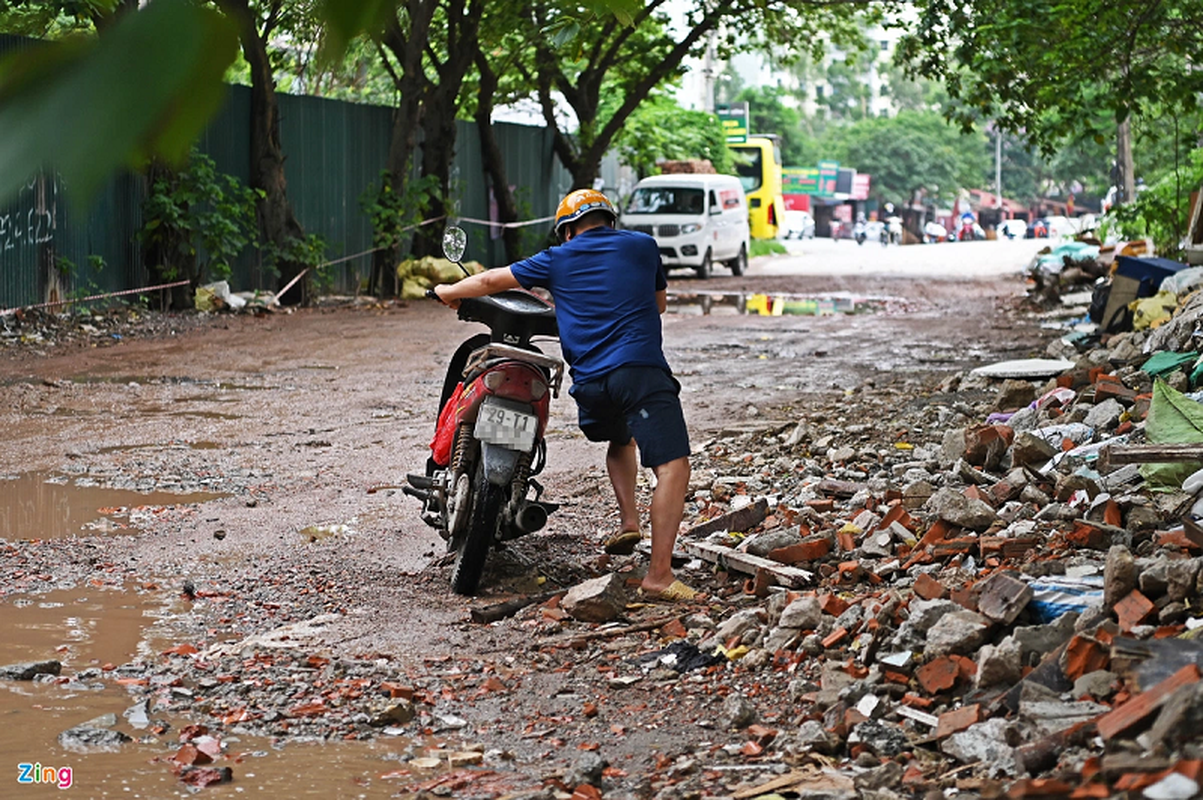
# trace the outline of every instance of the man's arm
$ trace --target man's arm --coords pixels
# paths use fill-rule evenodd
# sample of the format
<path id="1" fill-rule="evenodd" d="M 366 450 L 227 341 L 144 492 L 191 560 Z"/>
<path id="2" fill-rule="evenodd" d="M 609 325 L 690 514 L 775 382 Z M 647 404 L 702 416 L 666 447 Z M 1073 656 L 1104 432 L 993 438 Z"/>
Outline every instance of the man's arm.
<path id="1" fill-rule="evenodd" d="M 658 290 L 656 293 L 656 302 L 660 314 L 665 314 L 667 307 L 667 294 L 666 290 Z"/>
<path id="2" fill-rule="evenodd" d="M 509 289 L 520 288 L 520 284 L 513 274 L 509 266 L 502 268 L 490 269 L 464 279 L 454 284 L 440 284 L 433 289 L 441 301 L 452 308 L 458 308 L 461 299 L 491 295 Z"/>

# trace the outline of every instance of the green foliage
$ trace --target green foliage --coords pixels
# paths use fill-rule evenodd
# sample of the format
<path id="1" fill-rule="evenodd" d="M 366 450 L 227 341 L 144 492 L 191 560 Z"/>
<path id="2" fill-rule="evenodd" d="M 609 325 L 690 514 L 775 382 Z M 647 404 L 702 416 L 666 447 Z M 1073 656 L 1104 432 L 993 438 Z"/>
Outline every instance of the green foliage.
<path id="1" fill-rule="evenodd" d="M 747 88 L 738 95 L 738 102 L 748 102 L 751 132 L 779 135 L 783 162 L 786 165 L 807 165 L 818 159 L 810 160 L 803 132 L 802 114 L 797 108 L 784 102 L 791 96 L 780 88 Z"/>
<path id="2" fill-rule="evenodd" d="M 1063 140 L 1094 136 L 1101 142 L 1113 135 L 1115 124 L 1158 105 L 1181 112 L 1196 110 L 1203 87 L 1203 72 L 1193 66 L 1203 48 L 1203 5 L 1196 0 L 1166 0 L 1151 5 L 1143 0 L 1054 0 L 1045 4 L 999 3 L 992 0 L 919 0 L 920 19 L 900 45 L 898 56 L 912 74 L 944 80 L 955 105 L 949 115 L 966 127 L 985 117 L 1050 152 Z"/>
<path id="3" fill-rule="evenodd" d="M 1172 259 L 1180 258 L 1183 241 L 1188 229 L 1190 208 L 1188 195 L 1203 185 L 1203 149 L 1195 149 L 1189 156 L 1181 171 L 1168 174 L 1137 193 L 1135 201 L 1115 208 L 1112 212 L 1121 237 L 1126 239 L 1151 237 L 1158 253 Z"/>
<path id="4" fill-rule="evenodd" d="M 640 177 L 658 173 L 657 162 L 665 160 L 708 159 L 719 173 L 734 173 L 731 150 L 726 146 L 725 137 L 721 124 L 716 116 L 707 112 L 683 109 L 668 97 L 658 96 L 641 104 L 638 110 L 628 118 L 615 143 L 623 162 L 634 168 Z"/>
<path id="5" fill-rule="evenodd" d="M 186 278 L 200 283 L 207 278 L 224 279 L 230 276 L 234 259 L 248 245 L 255 246 L 256 218 L 256 202 L 263 192 L 244 187 L 234 176 L 218 173 L 211 157 L 194 150 L 186 166 L 178 171 L 167 171 L 155 181 L 143 205 L 143 228 L 137 233 L 138 240 L 159 254 L 163 263 L 156 265 L 166 279 Z"/>
<path id="6" fill-rule="evenodd" d="M 379 248 L 399 248 L 407 237 L 411 235 L 412 228 L 422 219 L 424 211 L 437 192 L 439 183 L 437 176 L 429 175 L 406 181 L 403 191 L 397 192 L 393 187 L 390 172 L 382 171 L 380 175 L 380 185 L 370 184 L 361 195 L 359 199 L 360 206 L 368 216 L 373 230 L 373 245 Z"/>
<path id="7" fill-rule="evenodd" d="M 75 300 L 101 293 L 101 287 L 91 278 L 83 285 L 76 285 L 79 279 L 79 266 L 69 258 L 61 256 L 55 259 L 55 267 L 63 281 L 72 287 L 66 294 L 67 299 Z M 92 277 L 98 275 L 106 269 L 107 263 L 102 256 L 95 254 L 89 254 L 87 258 Z"/>
<path id="8" fill-rule="evenodd" d="M 984 135 L 976 132 L 964 134 L 948 124 L 937 112 L 903 112 L 892 118 L 869 118 L 843 129 L 828 141 L 827 155 L 873 176 L 872 193 L 899 204 L 909 202 L 915 192 L 922 191 L 927 198 L 949 200 L 959 188 L 980 186 L 982 182 L 982 166 L 989 162 Z"/>
<path id="9" fill-rule="evenodd" d="M 51 162 L 72 188 L 71 198 L 82 209 L 106 179 L 121 166 L 136 164 L 155 154 L 174 161 L 181 160 L 223 99 L 222 75 L 237 51 L 237 31 L 222 15 L 184 0 L 157 0 L 113 23 L 102 37 L 92 40 L 72 39 L 16 53 L 0 63 L 0 129 L 7 132 L 0 140 L 0 204 L 12 199 L 34 169 Z"/>
<path id="10" fill-rule="evenodd" d="M 774 239 L 752 239 L 749 253 L 749 257 L 754 257 L 766 255 L 783 254 L 788 253 L 788 249 L 780 242 Z"/>
<path id="11" fill-rule="evenodd" d="M 287 237 L 283 245 L 270 242 L 260 245 L 265 265 L 269 271 L 276 275 L 280 275 L 279 264 L 283 263 L 298 264 L 311 269 L 315 287 L 320 291 L 327 289 L 333 284 L 333 277 L 324 261 L 327 246 L 324 239 L 315 233 L 302 238 Z"/>

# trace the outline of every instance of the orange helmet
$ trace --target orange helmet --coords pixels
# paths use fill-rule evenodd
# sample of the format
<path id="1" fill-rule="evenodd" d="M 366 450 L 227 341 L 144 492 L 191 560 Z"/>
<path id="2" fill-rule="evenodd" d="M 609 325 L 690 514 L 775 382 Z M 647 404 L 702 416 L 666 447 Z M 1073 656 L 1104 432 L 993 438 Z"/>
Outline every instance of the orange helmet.
<path id="1" fill-rule="evenodd" d="M 591 189 L 580 189 L 569 193 L 560 202 L 556 212 L 554 229 L 558 240 L 564 241 L 563 227 L 568 224 L 574 222 L 589 213 L 596 211 L 603 211 L 609 215 L 612 223 L 617 220 L 618 215 L 609 199 L 601 192 Z"/>

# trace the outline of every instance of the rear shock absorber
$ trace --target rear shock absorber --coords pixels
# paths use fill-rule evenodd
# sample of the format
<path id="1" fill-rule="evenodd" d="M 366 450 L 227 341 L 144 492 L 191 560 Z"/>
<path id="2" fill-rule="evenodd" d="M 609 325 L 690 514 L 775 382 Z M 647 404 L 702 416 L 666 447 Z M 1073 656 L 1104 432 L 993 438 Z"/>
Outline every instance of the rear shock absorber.
<path id="1" fill-rule="evenodd" d="M 461 423 L 458 428 L 455 440 L 455 448 L 451 458 L 450 471 L 452 475 L 458 474 L 469 454 L 468 452 L 473 440 L 472 433 L 472 425 L 467 423 Z"/>

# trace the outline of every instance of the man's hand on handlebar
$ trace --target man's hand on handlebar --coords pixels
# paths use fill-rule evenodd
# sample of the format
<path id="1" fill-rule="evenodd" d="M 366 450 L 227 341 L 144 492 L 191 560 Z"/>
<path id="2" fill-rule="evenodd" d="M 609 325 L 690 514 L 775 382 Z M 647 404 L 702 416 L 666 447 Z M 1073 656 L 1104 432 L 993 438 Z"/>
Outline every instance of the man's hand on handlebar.
<path id="1" fill-rule="evenodd" d="M 460 301 L 458 298 L 446 299 L 443 294 L 448 291 L 450 287 L 444 284 L 439 284 L 432 290 L 428 290 L 427 296 L 440 301 L 444 304 L 453 309 L 458 309 L 460 305 Z"/>

